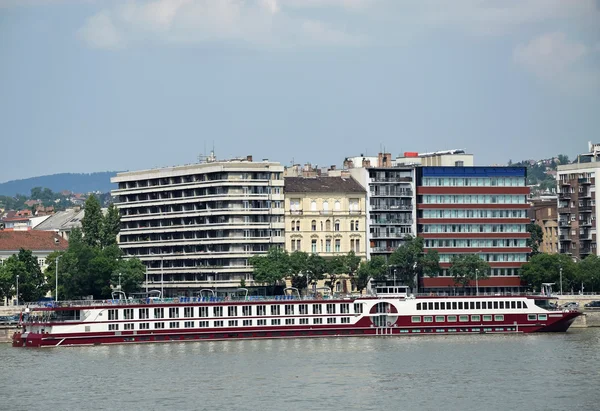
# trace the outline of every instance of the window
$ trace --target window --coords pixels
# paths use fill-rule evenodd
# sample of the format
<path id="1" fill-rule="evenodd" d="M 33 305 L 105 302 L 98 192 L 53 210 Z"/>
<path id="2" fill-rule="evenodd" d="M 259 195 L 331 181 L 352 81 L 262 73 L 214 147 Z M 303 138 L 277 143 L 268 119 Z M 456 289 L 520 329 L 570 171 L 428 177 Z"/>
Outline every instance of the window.
<path id="1" fill-rule="evenodd" d="M 179 308 L 177 307 L 170 307 L 169 310 L 169 318 L 179 318 Z"/>
<path id="2" fill-rule="evenodd" d="M 280 315 L 280 306 L 278 305 L 271 305 L 270 307 L 270 311 L 271 315 Z"/>
<path id="3" fill-rule="evenodd" d="M 154 324 L 154 328 L 157 329 L 164 329 L 165 327 L 165 323 L 163 322 L 155 322 Z"/>
<path id="4" fill-rule="evenodd" d="M 343 314 L 348 314 L 350 312 L 349 308 L 349 304 L 345 303 L 341 304 L 340 305 L 340 313 Z"/>
<path id="5" fill-rule="evenodd" d="M 124 330 L 132 330 L 134 329 L 134 325 L 135 324 L 131 323 L 126 324 L 128 323 L 124 324 Z"/>
<path id="6" fill-rule="evenodd" d="M 334 227 L 334 231 L 340 231 L 340 222 L 339 220 L 335 220 Z"/>
<path id="7" fill-rule="evenodd" d="M 228 322 L 228 326 L 231 327 L 237 327 L 238 325 L 238 320 L 229 320 Z"/>
<path id="8" fill-rule="evenodd" d="M 280 325 L 281 322 L 280 319 L 271 319 L 271 325 Z"/>
<path id="9" fill-rule="evenodd" d="M 331 231 L 331 222 L 328 218 L 328 220 L 326 220 L 325 226 L 325 230 L 327 231 Z"/>
<path id="10" fill-rule="evenodd" d="M 295 320 L 292 318 L 289 318 L 285 319 L 285 324 L 288 325 L 293 325 L 295 324 Z"/>
<path id="11" fill-rule="evenodd" d="M 118 314 L 118 310 L 112 309 L 110 310 L 108 310 L 108 319 L 111 320 L 118 320 L 119 318 Z"/>
<path id="12" fill-rule="evenodd" d="M 224 323 L 223 321 L 214 321 L 213 326 L 216 327 L 223 327 Z"/>
<path id="13" fill-rule="evenodd" d="M 357 253 L 361 252 L 360 247 L 360 239 L 356 239 L 355 242 L 355 250 L 354 248 L 355 253 Z"/>
<path id="14" fill-rule="evenodd" d="M 228 316 L 233 317 L 237 316 L 237 306 L 232 306 L 228 307 Z"/>
<path id="15" fill-rule="evenodd" d="M 547 315 L 545 314 L 539 314 L 538 316 L 538 320 L 542 321 L 546 321 L 547 319 Z"/>
<path id="16" fill-rule="evenodd" d="M 354 220 L 351 220 L 350 223 L 350 231 L 354 231 Z"/>
<path id="17" fill-rule="evenodd" d="M 471 321 L 475 322 L 479 322 L 481 317 L 479 316 L 481 315 L 471 315 Z"/>
<path id="18" fill-rule="evenodd" d="M 332 318 L 327 318 L 327 324 L 335 324 L 337 319 L 334 317 Z"/>
<path id="19" fill-rule="evenodd" d="M 327 239 L 326 242 L 326 250 L 324 251 L 328 252 L 331 252 L 331 239 Z"/>
<path id="20" fill-rule="evenodd" d="M 285 308 L 285 315 L 294 315 L 294 305 L 285 305 L 284 310 Z"/>
<path id="21" fill-rule="evenodd" d="M 179 322 L 170 322 L 169 324 L 169 328 L 179 328 Z"/>
<path id="22" fill-rule="evenodd" d="M 411 322 L 414 323 L 420 323 L 421 321 L 421 317 L 419 316 L 412 316 L 411 318 Z"/>
<path id="23" fill-rule="evenodd" d="M 242 315 L 245 316 L 251 316 L 252 314 L 252 306 L 242 306 Z"/>
<path id="24" fill-rule="evenodd" d="M 336 239 L 335 242 L 335 252 L 338 252 L 339 253 L 341 249 L 341 241 L 340 239 Z"/>
<path id="25" fill-rule="evenodd" d="M 359 231 L 359 220 L 356 220 L 355 223 L 355 231 Z"/>
<path id="26" fill-rule="evenodd" d="M 495 315 L 494 317 L 494 321 L 504 321 L 504 315 Z"/>
<path id="27" fill-rule="evenodd" d="M 424 318 L 423 316 L 423 321 L 427 323 L 429 323 L 433 322 L 433 317 L 431 316 L 425 316 Z"/>
<path id="28" fill-rule="evenodd" d="M 254 321 L 250 320 L 243 320 L 243 326 L 252 326 L 252 322 Z"/>
<path id="29" fill-rule="evenodd" d="M 317 211 L 317 204 L 315 200 L 312 200 L 311 203 L 311 211 Z"/>
<path id="30" fill-rule="evenodd" d="M 184 324 L 184 328 L 194 328 L 194 321 L 185 321 Z"/>
<path id="31" fill-rule="evenodd" d="M 267 320 L 265 319 L 258 319 L 257 321 L 257 325 L 259 326 L 263 326 L 267 324 Z"/>
<path id="32" fill-rule="evenodd" d="M 435 319 L 436 322 L 443 322 L 445 321 L 445 317 L 443 316 L 436 316 Z"/>
<path id="33" fill-rule="evenodd" d="M 535 321 L 537 320 L 537 316 L 534 314 L 529 314 L 528 316 L 528 320 L 531 321 Z"/>
<path id="34" fill-rule="evenodd" d="M 139 323 L 139 329 L 142 330 L 146 330 L 150 328 L 149 325 L 149 323 Z"/>
<path id="35" fill-rule="evenodd" d="M 455 316 L 448 316 L 447 319 L 448 322 L 455 322 L 457 321 L 457 317 Z"/>
<path id="36" fill-rule="evenodd" d="M 311 229 L 312 231 L 316 231 L 317 227 L 316 220 L 312 220 L 311 223 Z"/>
<path id="37" fill-rule="evenodd" d="M 207 321 L 199 321 L 198 326 L 201 328 L 205 328 L 209 327 L 209 322 Z"/>
<path id="38" fill-rule="evenodd" d="M 119 324 L 109 324 L 108 326 L 108 330 L 111 331 L 115 331 L 119 329 Z"/>
<path id="39" fill-rule="evenodd" d="M 349 324 L 350 322 L 350 318 L 348 317 L 342 317 L 341 319 L 340 317 L 340 322 L 344 324 Z"/>
<path id="40" fill-rule="evenodd" d="M 184 310 L 184 317 L 189 318 L 194 317 L 194 307 L 185 307 Z"/>
<path id="41" fill-rule="evenodd" d="M 361 303 L 354 303 L 354 313 L 359 314 L 363 312 L 363 304 Z"/>
<path id="42" fill-rule="evenodd" d="M 462 322 L 468 322 L 469 320 L 469 316 L 467 315 L 463 315 L 459 316 L 459 321 Z"/>
<path id="43" fill-rule="evenodd" d="M 208 317 L 208 307 L 199 307 L 199 317 Z"/>
<path id="44" fill-rule="evenodd" d="M 340 210 L 341 208 L 341 204 L 339 200 L 336 200 L 334 204 L 334 209 L 336 210 Z"/>
<path id="45" fill-rule="evenodd" d="M 313 324 L 322 324 L 322 318 L 313 318 Z"/>
<path id="46" fill-rule="evenodd" d="M 306 304 L 301 304 L 298 306 L 299 312 L 299 314 L 305 315 L 308 314 L 308 305 Z"/>
<path id="47" fill-rule="evenodd" d="M 123 318 L 127 320 L 128 319 L 130 320 L 134 318 L 134 310 L 132 309 L 124 309 L 123 311 L 124 315 Z"/>
<path id="48" fill-rule="evenodd" d="M 322 308 L 321 304 L 313 304 L 313 314 L 322 314 Z"/>
<path id="49" fill-rule="evenodd" d="M 326 313 L 329 314 L 335 314 L 336 312 L 336 308 L 335 304 L 326 304 Z"/>
<path id="50" fill-rule="evenodd" d="M 223 307 L 213 307 L 213 316 L 216 317 L 222 317 L 223 315 Z"/>
<path id="51" fill-rule="evenodd" d="M 492 321 L 492 315 L 483 315 L 483 321 Z"/>
<path id="52" fill-rule="evenodd" d="M 300 318 L 299 320 L 299 324 L 303 324 L 305 325 L 309 323 L 309 319 L 307 318 Z"/>
<path id="53" fill-rule="evenodd" d="M 317 253 L 317 241 L 316 239 L 312 239 L 311 242 L 311 253 Z"/>
<path id="54" fill-rule="evenodd" d="M 147 308 L 142 308 L 138 310 L 139 319 L 148 319 L 149 317 L 149 309 Z"/>
<path id="55" fill-rule="evenodd" d="M 257 314 L 258 316 L 262 316 L 266 315 L 266 306 L 264 305 L 258 305 L 257 307 L 256 305 Z"/>

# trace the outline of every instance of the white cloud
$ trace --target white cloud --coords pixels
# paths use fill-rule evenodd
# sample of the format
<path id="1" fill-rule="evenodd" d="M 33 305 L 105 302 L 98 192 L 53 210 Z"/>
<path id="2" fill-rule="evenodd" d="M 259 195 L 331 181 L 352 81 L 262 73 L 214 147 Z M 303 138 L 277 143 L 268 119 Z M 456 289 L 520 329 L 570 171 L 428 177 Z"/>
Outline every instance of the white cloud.
<path id="1" fill-rule="evenodd" d="M 117 29 L 112 22 L 111 16 L 106 12 L 101 12 L 89 18 L 84 26 L 80 29 L 79 34 L 81 38 L 85 40 L 87 44 L 94 48 L 115 49 L 124 46 L 123 40 Z"/>
<path id="2" fill-rule="evenodd" d="M 592 49 L 581 43 L 569 40 L 564 32 L 553 32 L 540 35 L 527 43 L 518 45 L 514 51 L 513 56 L 516 63 L 538 78 L 567 92 L 582 93 L 596 89 L 600 84 L 600 70 L 586 64 L 586 57 L 591 53 Z"/>

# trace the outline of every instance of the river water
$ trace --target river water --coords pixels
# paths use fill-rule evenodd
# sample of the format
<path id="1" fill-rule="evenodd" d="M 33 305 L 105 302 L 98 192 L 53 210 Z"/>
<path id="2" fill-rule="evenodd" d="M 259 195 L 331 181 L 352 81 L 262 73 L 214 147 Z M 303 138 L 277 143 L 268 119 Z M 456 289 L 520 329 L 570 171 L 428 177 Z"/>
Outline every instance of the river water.
<path id="1" fill-rule="evenodd" d="M 84 409 L 127 410 L 171 409 L 176 410 L 490 410 L 597 410 L 600 406 L 600 329 L 575 329 L 563 334 L 428 336 L 402 337 L 372 337 L 172 343 L 44 349 L 15 349 L 6 344 L 0 345 L 0 410 L 80 410 Z"/>

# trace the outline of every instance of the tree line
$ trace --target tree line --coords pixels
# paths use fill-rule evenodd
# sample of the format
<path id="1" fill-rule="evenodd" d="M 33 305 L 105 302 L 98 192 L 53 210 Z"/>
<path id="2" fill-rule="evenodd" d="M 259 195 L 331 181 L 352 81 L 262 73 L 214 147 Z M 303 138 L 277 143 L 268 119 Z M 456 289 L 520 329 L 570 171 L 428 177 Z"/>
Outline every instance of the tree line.
<path id="1" fill-rule="evenodd" d="M 49 293 L 55 298 L 56 271 L 58 271 L 58 295 L 60 300 L 76 299 L 88 296 L 101 299 L 110 298 L 112 291 L 117 288 L 120 280 L 121 289 L 127 293 L 138 291 L 144 279 L 145 267 L 139 259 L 124 259 L 121 251 L 117 244 L 117 237 L 120 225 L 120 217 L 118 209 L 112 204 L 108 207 L 107 214 L 103 215 L 98 199 L 93 194 L 85 201 L 85 211 L 81 229 L 76 228 L 70 233 L 68 250 L 61 252 L 53 252 L 46 257 L 47 269 L 42 272 L 35 257 L 30 250 L 22 250 L 17 254 L 8 258 L 0 268 L 0 298 L 15 296 L 17 275 L 19 276 L 19 302 L 36 302 Z"/>
<path id="2" fill-rule="evenodd" d="M 410 237 L 387 258 L 380 256 L 373 256 L 369 261 L 363 261 L 351 251 L 346 255 L 327 258 L 315 253 L 311 254 L 300 251 L 289 253 L 280 248 L 273 247 L 264 255 L 253 256 L 249 262 L 253 266 L 255 282 L 273 287 L 286 279 L 290 279 L 292 286 L 300 290 L 306 289 L 320 280 L 325 280 L 325 285 L 333 291 L 341 275 L 347 276 L 356 291 L 361 292 L 365 289 L 371 280 L 384 281 L 394 278 L 397 282 L 413 288 L 417 287 L 420 278 L 437 276 L 441 271 L 438 252 L 434 250 L 424 250 L 424 241 L 421 237 Z M 465 287 L 477 278 L 484 279 L 489 277 L 490 265 L 475 254 L 455 255 L 450 262 L 450 273 L 456 284 Z"/>

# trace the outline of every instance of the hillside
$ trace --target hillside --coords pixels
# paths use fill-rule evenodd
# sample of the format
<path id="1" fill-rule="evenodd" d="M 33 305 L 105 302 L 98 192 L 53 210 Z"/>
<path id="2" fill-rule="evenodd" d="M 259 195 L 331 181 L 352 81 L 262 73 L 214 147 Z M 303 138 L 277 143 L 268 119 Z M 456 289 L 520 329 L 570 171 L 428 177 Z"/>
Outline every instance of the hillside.
<path id="1" fill-rule="evenodd" d="M 14 196 L 18 194 L 29 195 L 32 188 L 37 187 L 48 188 L 55 192 L 60 192 L 64 190 L 68 190 L 75 193 L 85 193 L 97 191 L 104 193 L 108 192 L 117 186 L 110 183 L 110 178 L 116 175 L 117 171 L 106 171 L 108 172 L 84 173 L 63 173 L 9 181 L 4 183 L 0 183 L 0 195 L 10 196 Z"/>

